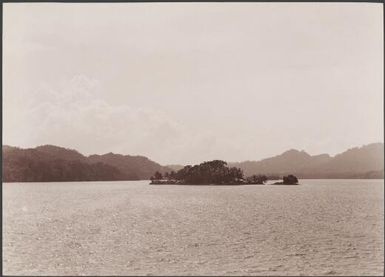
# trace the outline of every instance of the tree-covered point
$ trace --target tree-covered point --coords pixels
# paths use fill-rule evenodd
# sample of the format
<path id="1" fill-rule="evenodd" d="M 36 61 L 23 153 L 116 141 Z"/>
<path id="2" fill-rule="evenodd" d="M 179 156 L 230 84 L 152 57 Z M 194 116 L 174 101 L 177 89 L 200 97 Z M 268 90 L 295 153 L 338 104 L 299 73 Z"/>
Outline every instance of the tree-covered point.
<path id="1" fill-rule="evenodd" d="M 277 182 L 273 184 L 282 185 L 282 184 L 285 185 L 297 185 L 298 183 L 298 178 L 296 176 L 292 175 L 287 175 L 289 176 L 283 176 L 283 181 L 281 182 Z"/>
<path id="2" fill-rule="evenodd" d="M 259 174 L 254 175 L 244 178 L 243 172 L 241 169 L 234 167 L 228 167 L 226 162 L 221 160 L 214 160 L 201 163 L 201 164 L 193 166 L 189 165 L 177 171 L 166 172 L 163 176 L 158 170 L 151 178 L 151 184 L 197 184 L 195 185 L 204 184 L 224 185 L 237 184 L 259 184 L 263 185 L 268 180 L 272 180 L 281 179 L 277 176 L 273 175 L 268 176 Z M 298 184 L 298 179 L 293 175 L 283 176 L 283 181 L 274 183 L 275 184 Z"/>
<path id="3" fill-rule="evenodd" d="M 252 184 L 264 184 L 268 179 L 269 178 L 265 175 L 253 175 L 247 178 L 246 179 L 247 183 Z"/>
<path id="4" fill-rule="evenodd" d="M 158 172 L 151 178 L 152 184 L 163 183 L 170 183 L 193 184 L 239 184 L 244 183 L 243 174 L 242 170 L 238 168 L 234 167 L 228 167 L 225 161 L 218 160 L 214 160 L 201 163 L 201 164 L 192 166 L 188 165 L 176 172 L 172 171 L 170 173 L 166 173 L 164 177 Z"/>
<path id="5" fill-rule="evenodd" d="M 284 176 L 283 179 L 283 184 L 297 184 L 298 182 L 298 178 L 296 176 L 292 175 L 287 175 L 289 176 Z"/>

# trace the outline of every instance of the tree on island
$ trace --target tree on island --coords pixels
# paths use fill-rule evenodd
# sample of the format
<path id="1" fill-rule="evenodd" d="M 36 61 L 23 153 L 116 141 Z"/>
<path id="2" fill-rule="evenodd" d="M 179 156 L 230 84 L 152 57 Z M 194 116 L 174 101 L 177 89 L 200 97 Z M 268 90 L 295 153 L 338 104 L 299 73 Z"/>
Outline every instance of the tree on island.
<path id="1" fill-rule="evenodd" d="M 154 175 L 154 176 L 151 177 L 151 180 L 161 180 L 163 177 L 161 173 L 157 171 L 156 171 Z"/>
<path id="2" fill-rule="evenodd" d="M 176 172 L 175 171 L 171 171 L 169 174 L 169 178 L 171 179 L 175 179 L 176 175 Z"/>
<path id="3" fill-rule="evenodd" d="M 269 178 L 265 175 L 253 175 L 247 178 L 247 182 L 251 184 L 264 184 L 268 179 Z"/>
<path id="4" fill-rule="evenodd" d="M 166 172 L 163 177 L 158 170 L 151 178 L 151 184 L 209 184 L 223 185 L 236 184 L 264 184 L 269 179 L 266 175 L 256 174 L 244 179 L 242 170 L 235 167 L 228 167 L 226 162 L 221 160 L 214 160 L 212 161 L 207 161 L 195 166 L 188 165 L 177 171 Z M 278 182 L 273 184 L 285 184 L 290 185 L 298 183 L 298 179 L 293 175 L 283 176 L 283 182 Z"/>
<path id="5" fill-rule="evenodd" d="M 283 179 L 283 184 L 297 184 L 298 182 L 298 180 L 296 176 L 292 175 L 287 175 L 289 176 L 284 176 Z"/>
<path id="6" fill-rule="evenodd" d="M 283 182 L 277 182 L 273 184 L 280 185 L 296 185 L 298 184 L 298 180 L 296 176 L 289 174 L 291 175 L 285 176 L 283 176 Z"/>
<path id="7" fill-rule="evenodd" d="M 227 162 L 219 160 L 214 160 L 201 163 L 201 164 L 192 166 L 188 165 L 176 172 L 168 174 L 169 183 L 174 183 L 174 181 L 179 183 L 190 184 L 233 184 L 242 183 L 243 179 L 243 173 L 241 169 L 234 167 L 227 167 Z M 162 179 L 155 173 L 153 180 L 153 184 L 157 182 Z"/>

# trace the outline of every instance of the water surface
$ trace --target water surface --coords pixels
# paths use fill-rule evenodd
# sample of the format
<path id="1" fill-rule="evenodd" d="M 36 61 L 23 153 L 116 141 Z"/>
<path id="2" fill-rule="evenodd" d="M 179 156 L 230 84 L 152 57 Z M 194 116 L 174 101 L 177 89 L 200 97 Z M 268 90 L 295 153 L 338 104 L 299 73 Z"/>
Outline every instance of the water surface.
<path id="1" fill-rule="evenodd" d="M 244 186 L 202 186 L 148 185 L 148 181 L 122 182 L 25 183 L 3 183 L 3 274 L 10 275 L 327 275 L 384 275 L 384 185 L 383 180 L 301 180 L 301 186 L 248 185 Z"/>

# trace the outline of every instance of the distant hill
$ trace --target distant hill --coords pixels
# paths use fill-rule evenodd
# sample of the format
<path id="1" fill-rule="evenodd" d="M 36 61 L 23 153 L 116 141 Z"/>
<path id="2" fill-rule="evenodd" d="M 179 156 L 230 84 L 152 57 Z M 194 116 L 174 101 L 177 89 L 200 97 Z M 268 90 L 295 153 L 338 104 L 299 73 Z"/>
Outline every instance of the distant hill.
<path id="1" fill-rule="evenodd" d="M 176 172 L 177 171 L 183 168 L 184 167 L 183 165 L 173 164 L 171 165 L 167 165 L 167 167 Z"/>
<path id="2" fill-rule="evenodd" d="M 279 175 L 293 174 L 300 178 L 384 178 L 384 143 L 374 143 L 365 146 L 352 148 L 333 157 L 326 154 L 312 156 L 305 152 L 292 149 L 283 153 L 280 155 L 258 161 L 249 161 L 233 163 L 229 163 L 230 166 L 235 166 L 241 168 L 246 176 L 254 174 Z"/>
<path id="3" fill-rule="evenodd" d="M 165 173 L 167 171 L 171 171 L 171 169 L 163 166 L 142 156 L 133 156 L 109 153 L 102 155 L 92 155 L 88 157 L 88 161 L 92 163 L 99 162 L 112 166 L 118 169 L 122 172 L 131 177 L 130 179 L 149 179 L 157 170 L 161 173 Z"/>
<path id="4" fill-rule="evenodd" d="M 34 149 L 45 154 L 50 157 L 54 158 L 58 158 L 69 161 L 70 160 L 82 160 L 83 162 L 87 158 L 75 150 L 65 148 L 52 145 L 43 145 L 35 148 Z"/>
<path id="5" fill-rule="evenodd" d="M 45 145 L 30 149 L 25 149 L 9 146 L 3 146 L 3 182 L 25 182 L 68 181 L 96 181 L 119 180 L 131 180 L 148 179 L 157 171 L 163 172 L 170 171 L 170 169 L 162 166 L 144 157 L 115 154 L 95 155 L 87 157 L 74 150 L 51 145 Z"/>

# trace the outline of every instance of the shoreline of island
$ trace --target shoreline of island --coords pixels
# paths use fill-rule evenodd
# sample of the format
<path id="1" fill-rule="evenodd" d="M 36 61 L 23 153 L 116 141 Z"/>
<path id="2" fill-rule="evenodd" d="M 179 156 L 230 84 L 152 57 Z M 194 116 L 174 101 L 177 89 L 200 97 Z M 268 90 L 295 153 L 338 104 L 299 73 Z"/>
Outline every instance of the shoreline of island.
<path id="1" fill-rule="evenodd" d="M 268 176 L 261 174 L 255 174 L 251 176 L 245 177 L 243 172 L 240 168 L 234 167 L 229 167 L 225 161 L 219 160 L 213 160 L 211 161 L 207 161 L 194 166 L 188 165 L 177 171 L 166 172 L 163 176 L 158 170 L 151 178 L 150 185 L 199 185 L 226 186 L 233 185 L 231 186 L 240 185 L 265 185 L 266 181 L 271 180 L 278 180 L 278 176 Z M 271 185 L 298 185 L 298 178 L 295 176 L 290 174 L 282 177 L 282 182 L 276 182 Z"/>

